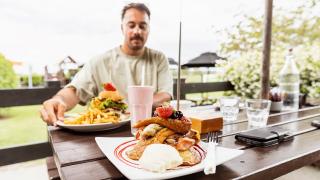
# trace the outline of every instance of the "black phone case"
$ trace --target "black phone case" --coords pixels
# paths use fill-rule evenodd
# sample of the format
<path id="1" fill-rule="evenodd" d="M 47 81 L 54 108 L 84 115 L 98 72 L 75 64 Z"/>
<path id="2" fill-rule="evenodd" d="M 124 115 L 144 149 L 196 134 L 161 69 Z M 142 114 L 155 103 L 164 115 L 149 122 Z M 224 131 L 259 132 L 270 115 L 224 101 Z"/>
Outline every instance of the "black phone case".
<path id="1" fill-rule="evenodd" d="M 246 144 L 254 146 L 268 147 L 273 145 L 278 144 L 284 141 L 288 141 L 293 139 L 293 136 L 290 135 L 288 130 L 278 127 L 269 127 L 267 128 L 263 128 L 255 129 L 243 132 L 236 134 L 235 138 L 239 141 Z"/>
<path id="2" fill-rule="evenodd" d="M 316 119 L 318 120 L 313 120 L 311 124 L 311 125 L 315 127 L 320 128 L 320 119 Z"/>

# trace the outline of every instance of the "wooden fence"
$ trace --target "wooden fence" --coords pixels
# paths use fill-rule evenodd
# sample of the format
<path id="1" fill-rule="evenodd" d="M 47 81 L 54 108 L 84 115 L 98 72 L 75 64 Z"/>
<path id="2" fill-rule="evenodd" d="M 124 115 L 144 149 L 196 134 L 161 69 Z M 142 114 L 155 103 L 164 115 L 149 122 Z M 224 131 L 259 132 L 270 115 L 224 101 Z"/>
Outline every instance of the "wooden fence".
<path id="1" fill-rule="evenodd" d="M 42 88 L 35 88 L 13 89 L 6 89 L 0 90 L 0 108 L 3 107 L 30 105 L 42 104 L 42 102 L 50 98 L 62 88 L 52 87 L 44 87 Z M 222 82 L 200 83 L 186 83 L 185 84 L 183 80 L 181 84 L 181 88 L 180 99 L 186 99 L 186 94 L 195 93 L 211 92 L 222 91 L 233 90 L 233 85 L 229 82 Z M 176 97 L 176 83 L 174 83 L 174 97 Z"/>

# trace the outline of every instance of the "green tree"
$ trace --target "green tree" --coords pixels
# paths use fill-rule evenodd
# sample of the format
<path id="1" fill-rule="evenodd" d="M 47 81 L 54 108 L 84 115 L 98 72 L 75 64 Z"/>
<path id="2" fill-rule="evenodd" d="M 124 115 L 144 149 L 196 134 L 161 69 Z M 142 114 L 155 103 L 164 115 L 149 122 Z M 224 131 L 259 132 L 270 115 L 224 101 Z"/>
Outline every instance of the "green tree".
<path id="1" fill-rule="evenodd" d="M 317 15 L 320 7 L 320 0 L 310 0 L 305 2 L 294 10 L 288 11 L 281 8 L 276 8 L 273 10 L 272 31 L 272 51 L 282 51 L 288 49 L 288 47 L 294 47 L 306 45 L 311 45 L 320 41 L 320 33 L 319 29 L 320 25 L 320 17 Z M 232 27 L 217 31 L 227 38 L 220 46 L 220 53 L 229 56 L 240 55 L 249 51 L 257 51 L 262 52 L 263 21 L 264 21 L 263 17 L 256 17 L 244 15 L 243 20 Z"/>
<path id="2" fill-rule="evenodd" d="M 294 53 L 301 75 L 301 92 L 314 96 L 311 92 L 319 92 L 320 78 L 314 78 L 320 70 L 319 64 L 320 58 L 315 54 L 314 47 L 320 47 L 320 17 L 318 11 L 320 7 L 320 0 L 309 0 L 304 2 L 299 7 L 289 11 L 282 8 L 276 8 L 273 10 L 272 31 L 271 62 L 270 75 L 271 73 L 271 80 L 270 85 L 273 86 L 277 85 L 279 71 L 283 64 L 288 48 L 294 47 Z M 247 88 L 245 85 L 255 84 L 257 87 L 261 78 L 250 79 L 250 76 L 243 76 L 244 73 L 238 72 L 237 69 L 244 64 L 247 69 L 243 71 L 254 71 L 254 73 L 259 75 L 261 67 L 262 49 L 263 44 L 262 40 L 263 30 L 263 17 L 256 17 L 245 15 L 243 18 L 244 20 L 229 28 L 217 31 L 219 33 L 227 39 L 220 45 L 219 53 L 228 58 L 229 64 L 221 64 L 226 68 L 226 72 L 223 76 L 223 79 L 231 81 L 236 87 L 242 87 L 235 90 L 235 94 L 247 97 L 256 97 L 260 90 L 260 88 L 253 88 L 247 93 L 240 92 Z M 310 76 L 310 66 L 313 70 Z M 316 85 L 319 89 L 313 89 Z M 238 73 L 233 73 L 233 71 Z"/>
<path id="3" fill-rule="evenodd" d="M 18 81 L 17 76 L 14 71 L 12 65 L 12 63 L 8 60 L 1 54 L 0 55 L 0 88 L 13 88 L 17 87 L 17 83 Z"/>

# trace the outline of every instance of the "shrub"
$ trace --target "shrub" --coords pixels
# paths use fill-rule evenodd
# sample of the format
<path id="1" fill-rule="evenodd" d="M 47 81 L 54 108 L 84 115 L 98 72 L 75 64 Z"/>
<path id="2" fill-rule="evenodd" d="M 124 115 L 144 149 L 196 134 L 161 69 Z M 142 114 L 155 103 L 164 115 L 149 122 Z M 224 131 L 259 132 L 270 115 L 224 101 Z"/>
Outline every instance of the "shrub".
<path id="1" fill-rule="evenodd" d="M 228 60 L 228 63 L 218 65 L 225 68 L 225 71 L 222 75 L 222 79 L 229 81 L 234 85 L 235 91 L 230 93 L 235 95 L 247 98 L 259 98 L 260 89 L 261 85 L 260 86 L 262 53 L 258 52 L 251 51 L 251 52 L 241 54 L 240 57 Z M 317 52 L 320 48 L 320 43 L 318 44 L 315 43 L 311 45 L 304 45 L 294 48 L 293 52 L 295 61 L 297 64 L 300 74 L 300 92 L 305 94 L 309 97 L 316 98 L 320 98 L 320 56 Z M 273 87 L 278 86 L 279 80 L 279 73 L 284 64 L 286 52 L 284 51 L 274 51 L 271 55 L 270 80 L 270 86 Z"/>
<path id="2" fill-rule="evenodd" d="M 320 57 L 319 53 L 320 45 L 320 34 L 318 28 L 320 24 L 320 17 L 317 13 L 320 6 L 320 0 L 307 0 L 300 4 L 295 8 L 291 10 L 287 10 L 280 8 L 276 8 L 272 23 L 272 44 L 271 49 L 270 86 L 277 86 L 279 79 L 279 70 L 282 68 L 287 50 L 292 46 L 294 56 L 300 72 L 300 92 L 305 93 L 309 97 L 317 98 L 320 97 Z M 245 15 L 241 21 L 230 28 L 218 30 L 222 37 L 226 36 L 227 39 L 220 45 L 220 54 L 225 57 L 228 57 L 229 65 L 226 66 L 227 70 L 223 77 L 225 80 L 229 80 L 236 86 L 235 94 L 247 97 L 257 97 L 260 90 L 260 73 L 261 69 L 260 65 L 262 52 L 263 17 L 258 17 Z"/>
<path id="3" fill-rule="evenodd" d="M 44 84 L 44 77 L 42 75 L 36 74 L 32 74 L 32 82 L 33 86 L 39 86 Z M 20 82 L 22 86 L 28 86 L 28 75 L 24 75 L 20 77 Z"/>
<path id="4" fill-rule="evenodd" d="M 234 91 L 228 92 L 227 96 L 228 95 L 236 95 L 245 98 L 259 98 L 261 87 L 261 71 L 262 53 L 258 51 L 250 51 L 247 53 L 242 53 L 240 57 L 230 59 L 225 63 L 218 64 L 218 66 L 222 67 L 226 70 L 221 74 L 221 78 L 226 81 L 230 81 L 234 86 Z M 279 73 L 283 65 L 284 61 L 284 53 L 278 52 L 275 51 L 271 56 L 270 69 L 270 87 L 274 87 L 278 85 L 279 77 Z"/>
<path id="5" fill-rule="evenodd" d="M 18 81 L 17 76 L 14 71 L 12 65 L 12 63 L 8 60 L 1 54 L 0 55 L 0 88 L 13 88 L 17 87 L 17 83 Z"/>
<path id="6" fill-rule="evenodd" d="M 296 62 L 297 62 L 300 73 L 300 91 L 303 93 L 307 94 L 308 97 L 315 98 L 320 98 L 320 56 L 319 51 L 320 47 L 320 43 L 315 43 L 311 45 L 305 45 L 296 49 L 295 58 L 296 56 Z"/>

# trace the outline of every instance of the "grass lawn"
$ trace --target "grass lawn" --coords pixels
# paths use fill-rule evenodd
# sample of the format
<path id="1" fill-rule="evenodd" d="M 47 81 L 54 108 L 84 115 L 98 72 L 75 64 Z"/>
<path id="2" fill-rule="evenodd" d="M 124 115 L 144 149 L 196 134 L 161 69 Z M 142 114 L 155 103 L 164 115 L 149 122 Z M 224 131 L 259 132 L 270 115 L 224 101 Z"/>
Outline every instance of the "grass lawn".
<path id="1" fill-rule="evenodd" d="M 22 106 L 18 107 L 4 108 L 0 109 L 0 114 L 4 116 L 3 118 L 0 118 L 0 148 L 17 145 L 24 144 L 33 143 L 47 140 L 47 135 L 46 124 L 40 119 L 39 110 L 41 106 L 39 105 L 35 105 L 31 106 Z M 78 106 L 71 112 L 79 112 L 86 107 Z"/>

